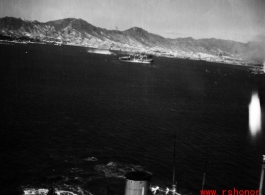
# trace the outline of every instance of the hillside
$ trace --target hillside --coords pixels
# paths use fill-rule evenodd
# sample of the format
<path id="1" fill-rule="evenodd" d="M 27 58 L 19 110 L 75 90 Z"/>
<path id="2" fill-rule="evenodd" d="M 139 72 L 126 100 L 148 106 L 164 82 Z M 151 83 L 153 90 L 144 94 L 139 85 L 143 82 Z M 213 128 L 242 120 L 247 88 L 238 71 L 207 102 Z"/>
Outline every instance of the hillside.
<path id="1" fill-rule="evenodd" d="M 42 23 L 37 21 L 30 21 L 19 18 L 8 17 L 0 18 L 0 34 L 3 36 L 8 36 L 17 39 L 23 37 L 27 37 L 33 40 L 37 40 L 41 42 L 57 42 L 61 43 L 100 48 L 129 51 L 145 51 L 157 55 L 161 55 L 199 59 L 212 60 L 217 60 L 221 61 L 226 60 L 253 60 L 249 54 L 250 49 L 257 48 L 260 50 L 264 49 L 258 44 L 249 43 L 247 44 L 229 40 L 213 39 L 200 39 L 196 40 L 191 37 L 183 38 L 170 39 L 154 34 L 150 33 L 143 29 L 138 27 L 134 27 L 124 31 L 112 30 L 96 27 L 81 19 L 69 18 Z M 263 56 L 254 58 L 258 61 L 263 61 Z M 247 56 L 248 59 L 243 58 Z"/>

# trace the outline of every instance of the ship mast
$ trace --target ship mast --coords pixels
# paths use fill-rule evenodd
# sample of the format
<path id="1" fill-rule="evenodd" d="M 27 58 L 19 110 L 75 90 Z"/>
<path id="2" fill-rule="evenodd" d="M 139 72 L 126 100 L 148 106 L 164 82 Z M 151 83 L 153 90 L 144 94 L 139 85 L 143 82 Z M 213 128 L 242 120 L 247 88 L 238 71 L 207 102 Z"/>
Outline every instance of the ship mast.
<path id="1" fill-rule="evenodd" d="M 175 144 L 176 140 L 175 142 L 176 138 L 175 131 L 174 133 L 174 145 L 173 160 L 173 175 L 172 186 L 172 190 L 174 194 L 176 192 L 175 177 L 175 148 L 176 142 Z"/>
<path id="2" fill-rule="evenodd" d="M 205 164 L 203 176 L 202 187 L 202 191 L 204 188 L 205 182 L 206 172 L 208 160 L 208 149 L 207 147 L 207 151 Z"/>
<path id="3" fill-rule="evenodd" d="M 259 195 L 263 194 L 262 193 L 263 183 L 264 176 L 265 166 L 265 155 L 263 155 L 263 160 L 261 173 L 260 184 L 259 191 Z"/>

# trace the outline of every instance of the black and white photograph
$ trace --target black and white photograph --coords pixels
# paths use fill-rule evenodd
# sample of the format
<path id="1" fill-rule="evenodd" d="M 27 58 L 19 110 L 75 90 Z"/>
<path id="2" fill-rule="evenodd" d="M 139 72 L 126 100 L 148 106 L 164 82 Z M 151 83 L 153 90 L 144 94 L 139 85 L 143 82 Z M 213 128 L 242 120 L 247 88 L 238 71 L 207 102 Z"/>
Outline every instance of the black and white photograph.
<path id="1" fill-rule="evenodd" d="M 265 40 L 265 0 L 0 0 L 0 195 L 265 195 Z"/>

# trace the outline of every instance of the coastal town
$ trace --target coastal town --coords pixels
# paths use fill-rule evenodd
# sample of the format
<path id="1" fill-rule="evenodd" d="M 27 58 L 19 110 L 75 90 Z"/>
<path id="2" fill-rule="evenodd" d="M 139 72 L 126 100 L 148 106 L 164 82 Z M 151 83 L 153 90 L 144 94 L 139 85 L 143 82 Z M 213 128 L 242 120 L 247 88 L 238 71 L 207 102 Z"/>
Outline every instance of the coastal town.
<path id="1" fill-rule="evenodd" d="M 247 61 L 241 58 L 232 57 L 228 55 L 221 55 L 223 54 L 216 55 L 200 52 L 176 51 L 160 47 L 153 47 L 151 48 L 147 47 L 133 46 L 124 44 L 120 44 L 116 43 L 115 44 L 106 42 L 102 44 L 99 40 L 95 41 L 90 41 L 85 39 L 83 43 L 77 42 L 71 42 L 71 40 L 63 40 L 59 38 L 54 38 L 50 37 L 46 38 L 32 38 L 29 36 L 14 38 L 10 36 L 0 35 L 0 44 L 46 44 L 58 46 L 67 45 L 84 47 L 97 49 L 108 50 L 113 52 L 117 52 L 134 53 L 138 52 L 159 57 L 176 58 L 203 61 L 222 63 L 229 64 L 237 65 L 252 66 L 256 66 L 261 64 L 254 61 Z"/>

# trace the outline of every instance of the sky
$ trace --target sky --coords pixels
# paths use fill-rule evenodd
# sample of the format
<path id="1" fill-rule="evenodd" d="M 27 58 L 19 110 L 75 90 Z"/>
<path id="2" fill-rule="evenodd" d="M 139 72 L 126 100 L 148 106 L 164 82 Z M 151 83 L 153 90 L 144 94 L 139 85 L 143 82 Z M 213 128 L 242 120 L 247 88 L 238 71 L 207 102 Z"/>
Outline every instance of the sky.
<path id="1" fill-rule="evenodd" d="M 265 36 L 265 0 L 0 0 L 0 18 L 7 16 L 22 18 L 28 20 L 36 20 L 42 22 L 66 18 L 80 18 L 95 26 L 110 30 L 117 29 L 123 31 L 135 26 L 140 27 L 151 33 L 157 34 L 167 38 L 192 37 L 196 39 L 205 38 L 216 38 L 239 41 L 245 43 L 254 39 L 259 36 Z"/>

